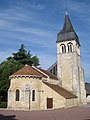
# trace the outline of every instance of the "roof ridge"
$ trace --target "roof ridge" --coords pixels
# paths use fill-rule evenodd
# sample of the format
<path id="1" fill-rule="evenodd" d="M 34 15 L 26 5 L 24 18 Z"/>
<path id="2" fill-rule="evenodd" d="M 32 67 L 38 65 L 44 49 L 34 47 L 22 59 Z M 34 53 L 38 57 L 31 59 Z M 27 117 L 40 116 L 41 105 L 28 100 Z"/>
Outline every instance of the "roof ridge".
<path id="1" fill-rule="evenodd" d="M 46 70 L 39 68 L 44 71 L 45 71 L 55 77 L 57 77 L 55 75 Z"/>
<path id="2" fill-rule="evenodd" d="M 61 29 L 60 34 L 66 33 L 69 32 L 75 32 L 75 30 L 74 29 L 71 21 L 68 14 L 66 14 L 65 17 L 64 24 L 62 30 Z"/>
<path id="3" fill-rule="evenodd" d="M 54 75 L 48 71 L 40 68 L 40 69 L 43 73 L 44 70 L 44 74 L 46 71 L 46 74 L 50 74 L 48 75 L 51 79 L 50 75 L 54 77 L 53 79 L 58 79 L 57 76 Z"/>
<path id="4" fill-rule="evenodd" d="M 15 76 L 21 75 L 20 76 L 26 75 L 26 76 L 28 75 L 31 76 L 29 75 L 33 76 L 31 75 L 36 76 L 40 77 L 38 76 L 43 77 L 44 77 L 44 75 L 37 71 L 31 66 L 27 65 L 24 66 L 20 69 L 11 75 L 10 77 Z"/>
<path id="5" fill-rule="evenodd" d="M 39 72 L 43 74 L 47 77 L 49 78 L 50 77 L 38 68 L 34 66 L 31 66 Z"/>
<path id="6" fill-rule="evenodd" d="M 57 80 L 57 77 L 53 75 L 47 71 L 42 69 L 40 69 L 34 66 L 24 65 L 26 66 L 24 66 L 20 69 L 11 75 L 10 77 L 21 76 L 36 76 L 46 78 L 50 78 L 56 80 Z"/>

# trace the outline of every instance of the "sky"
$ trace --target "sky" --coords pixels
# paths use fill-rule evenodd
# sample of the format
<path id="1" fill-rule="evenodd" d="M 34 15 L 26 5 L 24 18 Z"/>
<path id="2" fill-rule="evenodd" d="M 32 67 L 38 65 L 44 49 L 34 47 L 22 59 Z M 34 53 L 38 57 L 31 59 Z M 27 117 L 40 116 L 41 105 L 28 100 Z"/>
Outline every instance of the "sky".
<path id="1" fill-rule="evenodd" d="M 17 52 L 20 47 L 21 44 L 24 44 L 27 51 L 30 50 L 32 55 L 36 55 L 39 57 L 40 63 L 42 68 L 47 69 L 57 60 L 56 50 L 56 46 L 57 34 L 62 28 L 64 23 L 65 11 L 67 5 L 67 10 L 72 23 L 77 34 L 78 34 L 81 46 L 81 62 L 85 72 L 85 81 L 90 82 L 90 48 L 89 50 L 90 44 L 90 0 L 0 0 L 0 63 L 5 60 L 7 60 L 5 59 L 13 54 L 11 53 L 13 53 Z"/>

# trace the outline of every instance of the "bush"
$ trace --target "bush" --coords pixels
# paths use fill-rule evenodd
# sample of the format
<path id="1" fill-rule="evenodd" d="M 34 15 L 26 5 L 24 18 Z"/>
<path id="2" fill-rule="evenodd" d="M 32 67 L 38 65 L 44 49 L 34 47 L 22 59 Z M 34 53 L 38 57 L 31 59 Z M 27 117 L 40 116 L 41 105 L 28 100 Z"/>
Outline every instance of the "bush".
<path id="1" fill-rule="evenodd" d="M 7 102 L 0 102 L 0 108 L 7 108 Z"/>

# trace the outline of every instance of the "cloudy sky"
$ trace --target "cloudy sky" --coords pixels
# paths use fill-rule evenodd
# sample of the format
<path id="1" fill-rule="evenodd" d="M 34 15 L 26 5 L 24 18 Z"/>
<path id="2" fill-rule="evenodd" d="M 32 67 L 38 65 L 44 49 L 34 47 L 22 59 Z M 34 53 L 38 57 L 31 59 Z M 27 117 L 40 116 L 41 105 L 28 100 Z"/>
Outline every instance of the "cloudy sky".
<path id="1" fill-rule="evenodd" d="M 67 6 L 69 15 L 76 32 L 78 35 L 80 40 L 81 46 L 81 51 L 82 65 L 85 71 L 85 80 L 89 82 L 90 82 L 90 32 L 90 0 L 0 0 L 0 62 L 1 62 L 11 55 L 19 49 L 21 44 L 23 43 L 26 47 L 27 50 L 30 50 L 33 55 L 37 55 L 39 57 L 41 66 L 42 68 L 46 69 L 52 65 L 56 60 L 56 44 L 57 34 L 61 29 L 64 23 L 65 11 L 66 6 Z"/>

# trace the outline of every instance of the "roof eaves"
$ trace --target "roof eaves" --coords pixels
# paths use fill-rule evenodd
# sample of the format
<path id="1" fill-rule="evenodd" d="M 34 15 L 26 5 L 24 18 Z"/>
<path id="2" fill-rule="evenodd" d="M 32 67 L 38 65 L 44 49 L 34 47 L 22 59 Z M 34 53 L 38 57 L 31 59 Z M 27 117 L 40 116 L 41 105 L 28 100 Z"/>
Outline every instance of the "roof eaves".
<path id="1" fill-rule="evenodd" d="M 13 75 L 9 76 L 9 78 L 22 77 L 31 77 L 42 78 L 42 76 L 34 75 Z"/>

